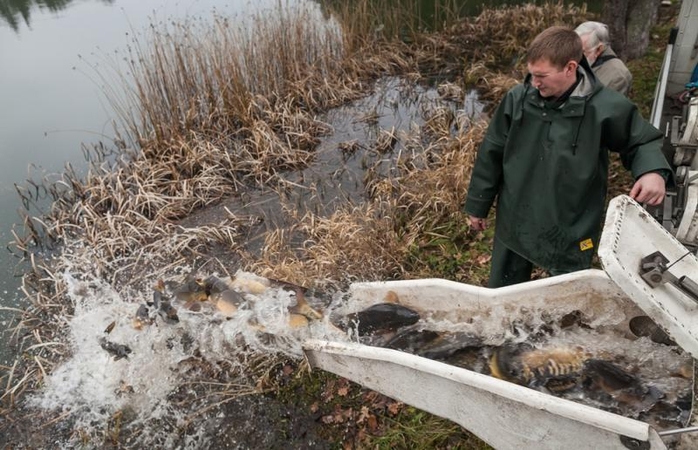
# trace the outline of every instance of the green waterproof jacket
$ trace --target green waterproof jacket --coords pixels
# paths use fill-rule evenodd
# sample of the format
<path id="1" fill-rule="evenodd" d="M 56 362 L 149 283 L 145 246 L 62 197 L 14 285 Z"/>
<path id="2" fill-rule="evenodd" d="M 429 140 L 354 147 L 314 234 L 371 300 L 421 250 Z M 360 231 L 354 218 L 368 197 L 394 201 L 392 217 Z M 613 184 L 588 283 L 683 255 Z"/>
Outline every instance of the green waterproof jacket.
<path id="1" fill-rule="evenodd" d="M 609 150 L 618 152 L 624 165 L 636 179 L 645 173 L 655 171 L 671 173 L 671 169 L 661 151 L 662 134 L 641 117 L 636 107 L 621 94 L 602 86 L 585 63 L 578 69 L 582 79 L 564 104 L 546 101 L 530 83 L 530 75 L 525 81 L 508 92 L 495 112 L 477 156 L 464 209 L 471 216 L 485 218 L 497 197 L 496 236 L 506 247 L 544 269 L 565 272 L 588 268 L 598 241 L 607 188 Z"/>

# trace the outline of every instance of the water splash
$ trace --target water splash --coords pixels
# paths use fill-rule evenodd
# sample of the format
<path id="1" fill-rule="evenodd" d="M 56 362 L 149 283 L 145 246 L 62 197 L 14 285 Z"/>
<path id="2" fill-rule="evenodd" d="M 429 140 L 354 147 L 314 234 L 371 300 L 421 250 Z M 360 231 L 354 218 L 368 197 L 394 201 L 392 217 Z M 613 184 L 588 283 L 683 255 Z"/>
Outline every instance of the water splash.
<path id="1" fill-rule="evenodd" d="M 44 388 L 30 399 L 29 404 L 45 410 L 57 411 L 71 416 L 76 428 L 89 430 L 106 423 L 119 411 L 128 411 L 134 416 L 133 425 L 172 416 L 177 424 L 186 421 L 186 417 L 171 401 L 172 394 L 189 380 L 195 380 L 203 368 L 195 362 L 202 361 L 213 365 L 225 362 L 232 374 L 238 374 L 238 388 L 254 392 L 255 386 L 245 367 L 250 359 L 264 355 L 283 355 L 298 360 L 302 355 L 302 342 L 309 338 L 340 340 L 346 339 L 341 331 L 325 322 L 311 322 L 308 327 L 294 328 L 289 326 L 289 308 L 296 304 L 296 293 L 280 287 L 270 287 L 260 294 L 244 294 L 245 302 L 233 317 L 227 317 L 206 301 L 199 312 L 188 311 L 181 302 L 173 300 L 180 320 L 175 324 L 167 323 L 158 316 L 152 324 L 137 329 L 132 324 L 139 304 L 147 301 L 153 293 L 143 292 L 120 293 L 99 279 L 80 280 L 67 271 L 63 276 L 68 289 L 67 295 L 74 305 L 74 315 L 66 320 L 72 356 L 61 364 L 46 380 Z M 131 351 L 124 357 L 115 356 L 100 345 L 100 341 L 128 347 Z M 236 278 L 258 279 L 253 273 L 237 272 Z M 195 439 L 198 446 L 202 439 Z"/>

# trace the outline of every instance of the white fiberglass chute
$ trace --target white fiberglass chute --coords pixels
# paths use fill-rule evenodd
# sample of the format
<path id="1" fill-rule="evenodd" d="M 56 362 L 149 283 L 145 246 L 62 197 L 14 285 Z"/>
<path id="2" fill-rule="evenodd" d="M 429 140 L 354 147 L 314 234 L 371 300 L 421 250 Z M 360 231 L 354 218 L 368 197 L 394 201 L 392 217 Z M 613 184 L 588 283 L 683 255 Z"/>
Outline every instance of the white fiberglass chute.
<path id="1" fill-rule="evenodd" d="M 498 317 L 534 316 L 543 313 L 553 317 L 561 317 L 573 311 L 582 311 L 591 322 L 629 332 L 628 323 L 635 316 L 647 314 L 680 346 L 694 357 L 698 354 L 698 307 L 692 281 L 698 281 L 698 260 L 639 205 L 627 196 L 620 196 L 611 201 L 598 252 L 605 270 L 592 269 L 496 289 L 490 289 L 438 279 L 356 283 L 351 288 L 351 303 L 357 311 L 382 301 L 391 290 L 400 300 L 400 304 L 417 310 L 429 318 L 455 322 L 469 320 L 474 325 Z M 667 448 L 655 429 L 647 423 L 557 397 L 485 375 L 404 352 L 359 344 L 312 340 L 305 343 L 305 352 L 311 366 L 332 372 L 396 399 L 458 423 L 497 449 L 556 449 L 568 447 L 602 449 L 662 449 Z"/>

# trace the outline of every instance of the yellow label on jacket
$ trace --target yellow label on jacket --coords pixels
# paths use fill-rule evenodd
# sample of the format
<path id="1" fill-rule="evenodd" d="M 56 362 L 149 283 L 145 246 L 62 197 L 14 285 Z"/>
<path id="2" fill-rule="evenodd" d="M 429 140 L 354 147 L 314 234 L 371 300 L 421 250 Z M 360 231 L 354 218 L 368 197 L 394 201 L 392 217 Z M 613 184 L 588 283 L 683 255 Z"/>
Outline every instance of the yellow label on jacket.
<path id="1" fill-rule="evenodd" d="M 581 251 L 586 251 L 594 248 L 593 242 L 591 238 L 589 238 L 579 242 L 579 246 Z"/>

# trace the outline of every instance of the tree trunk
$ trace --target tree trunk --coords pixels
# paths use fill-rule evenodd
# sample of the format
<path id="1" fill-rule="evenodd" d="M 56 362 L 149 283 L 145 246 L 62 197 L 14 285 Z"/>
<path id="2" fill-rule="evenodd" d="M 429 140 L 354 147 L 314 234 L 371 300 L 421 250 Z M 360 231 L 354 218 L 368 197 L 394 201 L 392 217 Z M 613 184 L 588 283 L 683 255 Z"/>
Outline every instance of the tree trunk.
<path id="1" fill-rule="evenodd" d="M 620 58 L 625 60 L 638 58 L 644 55 L 648 48 L 651 28 L 656 24 L 658 12 L 661 0 L 612 0 L 605 2 L 601 20 L 609 26 L 611 45 Z"/>

